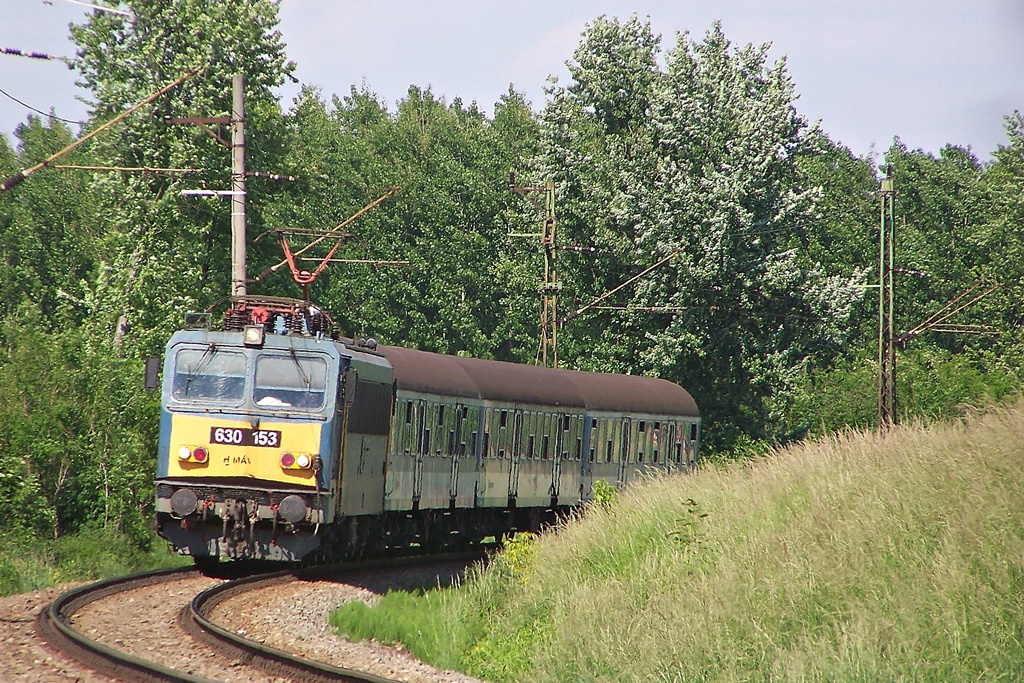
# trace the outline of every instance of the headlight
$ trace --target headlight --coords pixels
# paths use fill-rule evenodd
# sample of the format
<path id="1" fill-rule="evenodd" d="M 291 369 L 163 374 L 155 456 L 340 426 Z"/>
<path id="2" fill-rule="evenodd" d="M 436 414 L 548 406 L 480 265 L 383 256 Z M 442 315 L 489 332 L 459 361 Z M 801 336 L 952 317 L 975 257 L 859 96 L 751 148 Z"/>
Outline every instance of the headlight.
<path id="1" fill-rule="evenodd" d="M 181 445 L 177 451 L 178 458 L 183 463 L 190 462 L 200 464 L 207 464 L 209 459 L 209 452 L 207 448 L 203 446 L 195 446 Z"/>
<path id="2" fill-rule="evenodd" d="M 290 452 L 284 452 L 280 459 L 280 464 L 283 469 L 297 469 L 306 470 L 311 468 L 315 457 L 307 453 L 302 453 L 294 454 Z"/>

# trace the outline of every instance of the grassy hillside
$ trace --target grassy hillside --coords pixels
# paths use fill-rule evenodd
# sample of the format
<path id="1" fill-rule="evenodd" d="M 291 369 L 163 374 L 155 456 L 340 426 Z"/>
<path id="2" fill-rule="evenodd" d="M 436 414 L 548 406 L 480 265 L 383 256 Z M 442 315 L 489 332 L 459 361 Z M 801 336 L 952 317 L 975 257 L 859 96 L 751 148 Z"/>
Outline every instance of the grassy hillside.
<path id="1" fill-rule="evenodd" d="M 454 666 L 494 681 L 650 681 L 815 679 L 872 681 L 881 679 L 940 680 L 1015 679 L 1024 669 L 1024 409 L 1018 407 L 950 425 L 899 428 L 885 435 L 849 434 L 793 448 L 766 459 L 727 466 L 706 466 L 694 474 L 661 479 L 632 487 L 606 506 L 596 506 L 558 532 L 518 543 L 459 589 L 385 597 L 375 607 L 347 606 L 334 613 L 331 622 L 355 636 L 404 641 L 414 653 L 443 666 Z"/>

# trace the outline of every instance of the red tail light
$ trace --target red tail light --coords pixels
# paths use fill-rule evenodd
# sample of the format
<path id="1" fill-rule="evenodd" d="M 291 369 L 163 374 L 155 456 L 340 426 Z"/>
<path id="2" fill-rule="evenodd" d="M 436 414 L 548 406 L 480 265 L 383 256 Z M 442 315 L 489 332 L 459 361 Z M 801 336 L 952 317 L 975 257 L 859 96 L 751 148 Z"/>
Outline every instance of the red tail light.
<path id="1" fill-rule="evenodd" d="M 198 447 L 194 449 L 192 454 L 192 458 L 197 462 L 201 463 L 206 461 L 208 457 L 208 452 L 206 448 L 202 447 Z"/>
<path id="2" fill-rule="evenodd" d="M 286 451 L 281 457 L 281 463 L 282 467 L 289 468 L 293 466 L 295 462 L 295 458 L 292 453 Z"/>

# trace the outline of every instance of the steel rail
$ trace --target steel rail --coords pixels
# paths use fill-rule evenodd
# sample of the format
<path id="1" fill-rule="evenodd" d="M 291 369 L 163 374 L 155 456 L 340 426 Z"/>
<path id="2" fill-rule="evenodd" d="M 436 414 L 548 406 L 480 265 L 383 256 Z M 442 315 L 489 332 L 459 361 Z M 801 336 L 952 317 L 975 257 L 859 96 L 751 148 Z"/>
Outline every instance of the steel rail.
<path id="1" fill-rule="evenodd" d="M 235 634 L 210 620 L 208 615 L 221 602 L 248 591 L 293 581 L 377 570 L 386 571 L 425 563 L 462 562 L 469 563 L 486 557 L 486 551 L 474 551 L 449 555 L 393 557 L 342 565 L 254 574 L 222 583 L 200 592 L 179 612 L 178 623 L 181 628 L 200 643 L 208 645 L 215 650 L 275 675 L 302 681 L 325 681 L 349 683 L 398 683 L 396 680 L 308 659 Z M 117 593 L 185 578 L 200 573 L 193 567 L 160 570 L 96 582 L 63 593 L 36 617 L 36 633 L 50 646 L 92 669 L 122 681 L 153 683 L 217 683 L 213 679 L 197 676 L 146 660 L 87 637 L 70 623 L 75 613 L 90 604 Z"/>
<path id="2" fill-rule="evenodd" d="M 298 579 L 293 572 L 283 571 L 268 575 L 260 575 L 238 579 L 207 589 L 198 594 L 182 612 L 179 618 L 179 625 L 194 638 L 207 642 L 223 654 L 241 659 L 275 675 L 302 681 L 325 681 L 349 683 L 398 683 L 398 681 L 355 670 L 304 658 L 244 637 L 230 631 L 211 621 L 208 616 L 217 604 L 246 591 L 288 583 Z"/>
<path id="3" fill-rule="evenodd" d="M 83 607 L 116 593 L 170 581 L 196 574 L 196 569 L 190 567 L 156 571 L 97 582 L 63 593 L 38 615 L 36 621 L 36 631 L 41 638 L 57 651 L 69 654 L 76 660 L 93 669 L 123 681 L 133 681 L 183 683 L 214 683 L 209 679 L 195 676 L 163 666 L 155 662 L 145 660 L 87 637 L 71 625 L 71 617 Z"/>
<path id="4" fill-rule="evenodd" d="M 426 563 L 431 564 L 446 562 L 472 562 L 487 557 L 485 552 L 474 551 L 465 553 L 425 557 L 421 556 L 379 559 L 350 564 L 319 567 L 296 571 L 285 571 L 239 578 L 201 591 L 180 614 L 179 622 L 186 631 L 195 638 L 205 640 L 226 654 L 243 659 L 271 673 L 304 681 L 325 681 L 349 683 L 399 683 L 396 680 L 304 658 L 244 637 L 210 621 L 209 615 L 218 604 L 239 594 L 255 589 L 324 576 L 335 577 L 349 573 L 393 569 Z"/>

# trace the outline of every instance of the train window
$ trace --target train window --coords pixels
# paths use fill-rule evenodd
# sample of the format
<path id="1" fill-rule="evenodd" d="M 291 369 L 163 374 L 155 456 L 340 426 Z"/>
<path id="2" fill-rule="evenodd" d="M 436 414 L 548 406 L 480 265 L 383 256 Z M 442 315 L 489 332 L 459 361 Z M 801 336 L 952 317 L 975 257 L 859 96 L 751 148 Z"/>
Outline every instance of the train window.
<path id="1" fill-rule="evenodd" d="M 535 437 L 534 433 L 529 435 L 528 443 L 527 458 L 532 460 L 535 456 Z"/>
<path id="2" fill-rule="evenodd" d="M 610 438 L 607 442 L 606 458 L 606 462 L 612 462 L 613 454 L 613 443 Z"/>
<path id="3" fill-rule="evenodd" d="M 327 364 L 323 359 L 306 356 L 292 355 L 261 355 L 256 359 L 255 379 L 253 397 L 258 406 L 273 408 L 320 408 L 324 402 L 326 384 Z"/>
<path id="4" fill-rule="evenodd" d="M 442 404 L 438 406 L 438 410 L 437 415 L 438 413 L 437 424 L 440 426 L 444 424 L 445 409 L 445 405 Z"/>
<path id="5" fill-rule="evenodd" d="M 505 449 L 499 449 L 497 455 L 498 459 L 504 459 L 505 455 Z"/>
<path id="6" fill-rule="evenodd" d="M 571 423 L 571 416 L 567 415 L 563 419 L 563 431 L 569 431 Z"/>
<path id="7" fill-rule="evenodd" d="M 542 459 L 547 460 L 549 456 L 549 435 L 545 434 L 542 440 Z"/>
<path id="8" fill-rule="evenodd" d="M 578 437 L 576 443 L 575 460 L 578 461 L 582 459 L 582 450 L 583 446 L 581 437 Z"/>
<path id="9" fill-rule="evenodd" d="M 406 402 L 406 413 L 405 420 L 406 424 L 412 424 L 413 408 L 413 403 L 411 400 Z"/>
<path id="10" fill-rule="evenodd" d="M 429 455 L 431 451 L 431 429 L 423 429 L 423 441 L 421 451 L 425 455 Z"/>
<path id="11" fill-rule="evenodd" d="M 590 462 L 594 462 L 596 453 L 595 452 L 595 447 L 594 449 L 593 447 L 589 449 L 589 460 Z"/>
<path id="12" fill-rule="evenodd" d="M 660 430 L 661 428 L 661 423 L 659 422 L 655 422 L 654 425 L 654 429 L 656 432 Z"/>
<path id="13" fill-rule="evenodd" d="M 678 463 L 682 461 L 682 443 L 678 442 L 676 444 L 676 462 Z"/>
<path id="14" fill-rule="evenodd" d="M 499 428 L 503 428 L 507 427 L 508 410 L 502 410 L 500 413 L 500 419 Z"/>
<path id="15" fill-rule="evenodd" d="M 640 421 L 639 424 L 638 428 L 638 432 L 643 433 L 646 431 L 646 422 L 644 421 Z"/>
<path id="16" fill-rule="evenodd" d="M 490 441 L 489 438 L 489 433 L 485 431 L 483 435 L 482 452 L 482 457 L 486 458 L 490 457 L 489 450 Z"/>
<path id="17" fill-rule="evenodd" d="M 469 454 L 474 457 L 476 456 L 477 434 L 476 430 L 470 434 Z"/>
<path id="18" fill-rule="evenodd" d="M 697 424 L 691 424 L 690 437 L 690 441 L 692 442 L 696 441 L 697 437 L 698 428 Z"/>
<path id="19" fill-rule="evenodd" d="M 215 345 L 211 344 L 205 348 L 187 348 L 177 351 L 174 362 L 174 376 L 172 390 L 173 400 L 180 401 L 198 400 L 236 403 L 242 400 L 244 393 L 246 369 L 246 359 L 242 353 L 218 350 Z"/>

